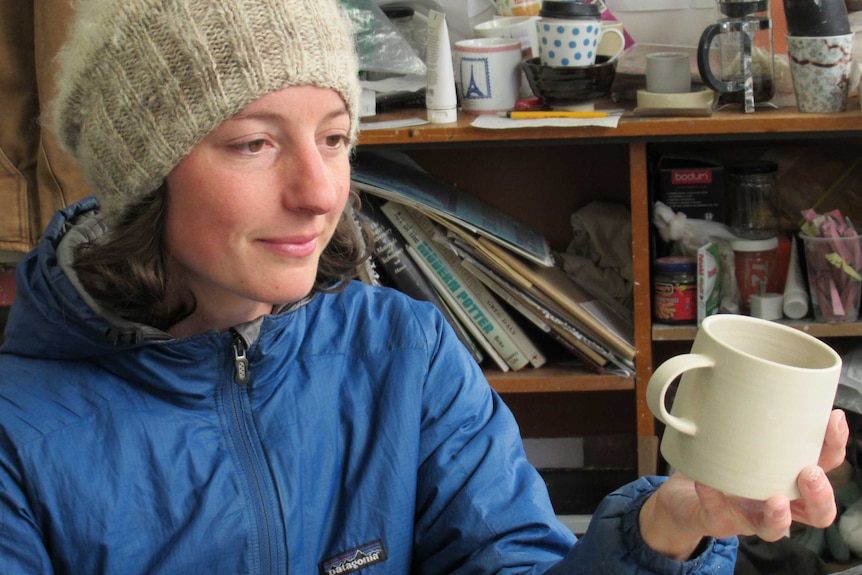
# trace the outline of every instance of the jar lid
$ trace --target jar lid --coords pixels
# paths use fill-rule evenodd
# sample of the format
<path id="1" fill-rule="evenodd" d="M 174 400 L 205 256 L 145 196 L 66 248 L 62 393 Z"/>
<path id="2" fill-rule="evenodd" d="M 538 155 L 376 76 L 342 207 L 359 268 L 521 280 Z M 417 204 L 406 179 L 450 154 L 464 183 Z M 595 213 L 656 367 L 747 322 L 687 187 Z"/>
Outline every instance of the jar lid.
<path id="1" fill-rule="evenodd" d="M 726 169 L 730 173 L 741 175 L 762 174 L 777 172 L 778 166 L 776 162 L 767 160 L 755 160 L 757 161 L 742 162 L 729 165 Z"/>
<path id="2" fill-rule="evenodd" d="M 656 259 L 654 263 L 656 271 L 667 272 L 665 273 L 682 272 L 693 272 L 696 268 L 696 259 L 691 256 L 667 256 Z"/>
<path id="3" fill-rule="evenodd" d="M 539 16 L 547 18 L 584 18 L 599 19 L 601 15 L 597 4 L 586 4 L 578 1 L 552 0 L 544 0 L 541 5 Z"/>
<path id="4" fill-rule="evenodd" d="M 382 6 L 381 9 L 386 16 L 391 20 L 412 18 L 415 12 L 414 8 L 410 6 L 401 4 L 392 4 L 390 5 Z"/>
<path id="5" fill-rule="evenodd" d="M 737 240 L 731 242 L 731 247 L 733 251 L 744 252 L 756 252 L 774 250 L 778 248 L 779 241 L 776 235 L 768 238 L 756 240 L 753 239 Z"/>

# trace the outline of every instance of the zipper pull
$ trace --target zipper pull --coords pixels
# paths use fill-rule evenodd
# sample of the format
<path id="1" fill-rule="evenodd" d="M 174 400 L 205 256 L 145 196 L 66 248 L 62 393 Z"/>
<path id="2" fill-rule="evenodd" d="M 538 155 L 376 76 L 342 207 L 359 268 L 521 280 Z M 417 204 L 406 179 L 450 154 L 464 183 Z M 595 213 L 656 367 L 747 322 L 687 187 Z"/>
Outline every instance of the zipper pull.
<path id="1" fill-rule="evenodd" d="M 235 334 L 233 340 L 232 345 L 234 353 L 234 361 L 235 371 L 234 378 L 236 383 L 241 386 L 247 385 L 249 381 L 249 363 L 246 354 L 246 346 L 244 341 L 239 334 Z"/>

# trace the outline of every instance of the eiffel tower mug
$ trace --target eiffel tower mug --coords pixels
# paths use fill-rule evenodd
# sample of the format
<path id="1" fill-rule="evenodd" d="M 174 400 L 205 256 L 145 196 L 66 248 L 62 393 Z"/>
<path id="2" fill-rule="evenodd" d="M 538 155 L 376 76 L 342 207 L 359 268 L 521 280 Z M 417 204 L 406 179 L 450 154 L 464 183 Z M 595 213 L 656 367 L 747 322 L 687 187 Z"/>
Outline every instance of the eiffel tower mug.
<path id="1" fill-rule="evenodd" d="M 521 64 L 521 41 L 516 38 L 487 37 L 462 40 L 455 43 L 454 52 L 456 81 L 463 111 L 472 115 L 492 114 L 513 109 L 520 92 Z"/>

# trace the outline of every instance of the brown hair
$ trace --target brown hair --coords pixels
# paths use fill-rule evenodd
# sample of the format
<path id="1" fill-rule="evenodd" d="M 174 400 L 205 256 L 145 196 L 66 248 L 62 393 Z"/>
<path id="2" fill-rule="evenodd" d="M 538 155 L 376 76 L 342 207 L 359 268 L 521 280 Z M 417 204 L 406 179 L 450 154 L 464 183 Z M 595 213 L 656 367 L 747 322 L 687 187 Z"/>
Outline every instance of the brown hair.
<path id="1" fill-rule="evenodd" d="M 191 314 L 195 308 L 194 296 L 189 293 L 178 302 L 166 301 L 168 276 L 166 263 L 169 255 L 163 241 L 165 212 L 165 185 L 126 211 L 121 221 L 101 239 L 78 246 L 73 266 L 82 285 L 93 298 L 111 312 L 125 319 L 166 330 Z M 373 252 L 373 237 L 368 227 L 358 222 L 352 215 L 355 210 L 359 211 L 359 197 L 351 191 L 351 200 L 341 217 L 332 238 L 321 256 L 315 281 L 310 293 L 337 292 L 344 288 L 348 280 L 356 276 L 357 269 Z"/>

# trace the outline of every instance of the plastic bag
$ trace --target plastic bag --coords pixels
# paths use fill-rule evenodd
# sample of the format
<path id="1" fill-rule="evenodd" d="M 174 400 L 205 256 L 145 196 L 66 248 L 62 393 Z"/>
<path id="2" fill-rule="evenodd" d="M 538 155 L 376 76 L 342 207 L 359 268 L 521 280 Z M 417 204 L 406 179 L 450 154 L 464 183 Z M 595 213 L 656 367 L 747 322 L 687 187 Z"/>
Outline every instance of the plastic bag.
<path id="1" fill-rule="evenodd" d="M 359 57 L 361 71 L 392 74 L 411 75 L 424 75 L 426 71 L 425 64 L 410 44 L 386 16 L 374 0 L 340 0 L 354 25 L 357 50 Z"/>
<path id="2" fill-rule="evenodd" d="M 739 290 L 735 276 L 734 255 L 731 246 L 732 241 L 738 239 L 726 225 L 718 222 L 689 218 L 682 212 L 674 212 L 668 205 L 656 200 L 653 209 L 653 223 L 663 241 L 671 243 L 674 255 L 697 256 L 697 252 L 700 247 L 712 242 L 718 246 L 720 262 L 719 269 L 721 270 L 720 287 L 721 300 L 720 309 L 721 313 L 739 313 Z"/>

